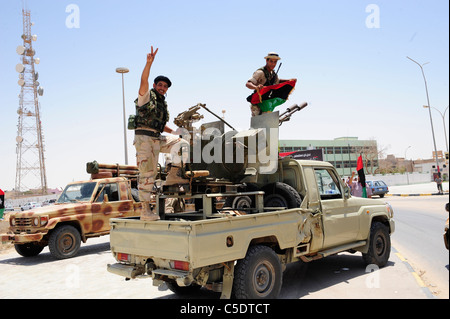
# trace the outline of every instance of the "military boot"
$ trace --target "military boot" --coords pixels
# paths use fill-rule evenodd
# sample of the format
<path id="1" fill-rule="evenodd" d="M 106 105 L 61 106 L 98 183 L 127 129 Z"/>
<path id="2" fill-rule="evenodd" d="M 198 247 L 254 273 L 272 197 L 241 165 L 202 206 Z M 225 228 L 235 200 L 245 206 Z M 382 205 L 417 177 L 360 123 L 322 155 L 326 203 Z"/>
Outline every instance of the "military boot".
<path id="1" fill-rule="evenodd" d="M 174 185 L 178 185 L 189 184 L 189 179 L 183 178 L 182 175 L 182 170 L 180 167 L 172 166 L 171 167 L 166 178 L 166 180 L 164 184 L 166 186 Z"/>
<path id="2" fill-rule="evenodd" d="M 140 217 L 141 220 L 150 221 L 155 221 L 160 219 L 159 215 L 155 212 L 155 208 L 154 210 L 155 205 L 153 205 L 149 202 L 146 201 L 142 202 L 143 206 L 143 208 Z"/>

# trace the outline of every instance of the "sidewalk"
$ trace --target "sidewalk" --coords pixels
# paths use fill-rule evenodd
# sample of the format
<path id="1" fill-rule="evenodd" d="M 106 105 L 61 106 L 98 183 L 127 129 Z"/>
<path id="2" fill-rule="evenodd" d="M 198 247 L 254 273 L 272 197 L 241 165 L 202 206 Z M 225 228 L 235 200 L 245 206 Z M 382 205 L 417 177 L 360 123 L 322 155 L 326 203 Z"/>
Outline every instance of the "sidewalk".
<path id="1" fill-rule="evenodd" d="M 385 196 L 426 196 L 435 195 L 448 196 L 449 192 L 449 183 L 444 181 L 443 186 L 444 194 L 438 194 L 437 187 L 435 182 L 428 182 L 430 183 L 413 184 L 407 185 L 393 186 L 389 186 L 389 193 Z"/>

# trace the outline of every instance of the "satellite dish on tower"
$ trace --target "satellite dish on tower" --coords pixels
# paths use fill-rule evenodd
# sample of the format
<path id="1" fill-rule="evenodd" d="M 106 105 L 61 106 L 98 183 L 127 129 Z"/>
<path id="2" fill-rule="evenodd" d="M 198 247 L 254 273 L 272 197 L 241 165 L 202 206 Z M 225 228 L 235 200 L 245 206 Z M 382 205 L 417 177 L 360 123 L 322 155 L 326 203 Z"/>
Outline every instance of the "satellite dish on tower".
<path id="1" fill-rule="evenodd" d="M 35 64 L 39 64 L 40 62 L 40 58 L 34 58 L 34 60 Z"/>
<path id="2" fill-rule="evenodd" d="M 21 45 L 19 45 L 16 49 L 17 54 L 22 55 L 25 53 L 25 47 Z"/>
<path id="3" fill-rule="evenodd" d="M 25 85 L 25 81 L 23 79 L 19 79 L 18 82 L 19 85 L 23 87 Z"/>
<path id="4" fill-rule="evenodd" d="M 38 94 L 41 96 L 43 96 L 44 89 L 41 87 L 39 87 L 38 90 Z"/>
<path id="5" fill-rule="evenodd" d="M 22 143 L 23 139 L 23 137 L 19 136 L 16 137 L 16 142 L 18 143 Z"/>
<path id="6" fill-rule="evenodd" d="M 20 73 L 24 72 L 25 68 L 23 64 L 19 63 L 20 64 L 17 64 L 15 68 L 18 73 Z"/>
<path id="7" fill-rule="evenodd" d="M 31 37 L 33 41 L 36 41 L 37 39 L 37 35 L 32 35 L 32 37 Z"/>

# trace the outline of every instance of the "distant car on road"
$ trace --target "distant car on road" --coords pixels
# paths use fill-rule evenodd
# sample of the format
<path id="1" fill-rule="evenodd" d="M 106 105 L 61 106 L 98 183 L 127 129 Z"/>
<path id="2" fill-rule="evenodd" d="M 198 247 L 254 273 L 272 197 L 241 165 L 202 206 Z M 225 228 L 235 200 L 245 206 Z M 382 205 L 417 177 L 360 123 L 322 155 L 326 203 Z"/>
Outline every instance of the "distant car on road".
<path id="1" fill-rule="evenodd" d="M 21 209 L 22 211 L 31 209 L 39 207 L 41 207 L 41 204 L 36 202 L 29 202 L 27 203 L 21 207 Z"/>
<path id="2" fill-rule="evenodd" d="M 5 211 L 14 211 L 14 208 L 12 204 L 6 204 L 5 209 Z"/>
<path id="3" fill-rule="evenodd" d="M 385 194 L 389 192 L 388 186 L 383 182 L 385 181 L 377 180 L 375 181 L 367 181 L 368 186 L 371 188 L 372 192 L 372 196 L 377 195 L 381 197 L 379 198 L 383 198 L 385 195 Z"/>
<path id="4" fill-rule="evenodd" d="M 42 206 L 46 206 L 55 204 L 56 200 L 57 199 L 50 199 L 48 200 L 44 200 L 46 201 L 42 202 Z"/>

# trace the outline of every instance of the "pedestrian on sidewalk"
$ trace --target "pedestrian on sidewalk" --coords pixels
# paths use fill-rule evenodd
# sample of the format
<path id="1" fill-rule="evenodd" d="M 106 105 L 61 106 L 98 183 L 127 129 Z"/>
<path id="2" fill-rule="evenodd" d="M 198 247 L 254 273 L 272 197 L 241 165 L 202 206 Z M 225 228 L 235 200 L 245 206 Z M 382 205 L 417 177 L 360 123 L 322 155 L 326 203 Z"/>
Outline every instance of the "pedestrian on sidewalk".
<path id="1" fill-rule="evenodd" d="M 439 194 L 443 194 L 442 180 L 440 172 L 436 175 L 435 181 L 437 185 L 438 192 Z"/>

